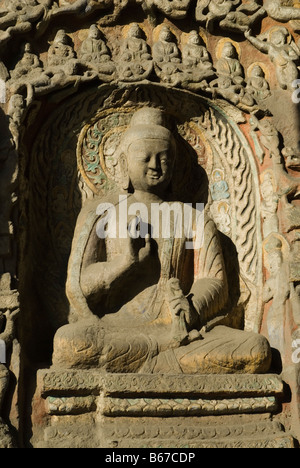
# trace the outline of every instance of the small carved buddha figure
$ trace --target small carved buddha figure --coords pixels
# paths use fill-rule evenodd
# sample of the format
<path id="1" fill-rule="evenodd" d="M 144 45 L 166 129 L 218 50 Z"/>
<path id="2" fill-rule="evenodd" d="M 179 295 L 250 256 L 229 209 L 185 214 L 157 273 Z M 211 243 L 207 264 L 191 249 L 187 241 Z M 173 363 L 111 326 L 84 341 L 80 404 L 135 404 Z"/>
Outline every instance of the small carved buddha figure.
<path id="1" fill-rule="evenodd" d="M 53 43 L 50 47 L 48 53 L 48 67 L 55 71 L 61 70 L 67 74 L 74 74 L 75 70 L 75 64 L 78 62 L 75 58 L 75 53 L 73 48 L 71 44 L 71 40 L 64 30 L 57 31 L 57 33 Z"/>
<path id="2" fill-rule="evenodd" d="M 133 23 L 128 31 L 127 36 L 123 43 L 122 42 L 119 64 L 120 75 L 124 81 L 130 81 L 146 79 L 152 71 L 153 67 L 153 63 L 152 58 L 148 50 L 148 46 L 143 36 L 143 31 L 137 23 Z"/>
<path id="3" fill-rule="evenodd" d="M 228 183 L 224 180 L 224 176 L 222 179 L 222 175 L 220 171 L 216 170 L 213 174 L 213 182 L 211 186 L 211 195 L 213 200 L 216 201 L 227 199 L 230 197 Z"/>
<path id="4" fill-rule="evenodd" d="M 200 36 L 197 31 L 192 31 L 189 35 L 188 42 L 183 49 L 183 53 L 182 53 L 184 69 L 185 73 L 194 75 L 190 78 L 195 82 L 200 82 L 205 79 L 212 78 L 215 74 L 212 63 L 211 63 L 209 54 L 206 48 L 203 44 Z"/>
<path id="5" fill-rule="evenodd" d="M 169 83 L 176 84 L 176 82 L 179 78 L 178 75 L 182 71 L 180 66 L 181 62 L 180 53 L 177 45 L 174 40 L 174 37 L 170 29 L 167 25 L 164 25 L 160 32 L 159 39 L 153 46 L 153 57 L 155 64 L 155 68 L 158 75 L 164 82 Z"/>
<path id="6" fill-rule="evenodd" d="M 90 69 L 95 70 L 102 80 L 106 81 L 110 81 L 115 71 L 115 66 L 112 60 L 110 51 L 101 36 L 101 32 L 96 24 L 95 24 L 90 27 L 88 37 L 83 41 L 80 52 L 79 57 L 81 62 Z"/>
<path id="7" fill-rule="evenodd" d="M 24 54 L 22 58 L 17 64 L 14 70 L 11 74 L 11 75 L 13 79 L 18 79 L 25 75 L 27 75 L 33 71 L 42 72 L 42 68 L 41 63 L 39 59 L 36 55 L 32 53 L 31 46 L 29 43 L 26 43 L 24 47 Z"/>
<path id="8" fill-rule="evenodd" d="M 83 42 L 81 48 L 81 52 L 80 57 L 83 61 L 88 62 L 107 62 L 111 60 L 110 53 L 104 41 L 101 37 L 101 33 L 96 24 L 95 24 L 90 27 L 88 37 Z"/>
<path id="9" fill-rule="evenodd" d="M 235 104 L 239 104 L 240 103 L 250 107 L 254 105 L 254 99 L 249 95 L 245 91 L 244 71 L 242 66 L 239 61 L 237 51 L 234 45 L 229 41 L 224 44 L 221 57 L 218 61 L 216 66 L 218 78 L 212 85 L 217 85 L 221 95 Z"/>
<path id="10" fill-rule="evenodd" d="M 279 84 L 282 89 L 293 89 L 293 82 L 297 79 L 299 74 L 297 66 L 299 61 L 300 51 L 291 37 L 287 28 L 283 27 L 273 27 L 269 32 L 268 37 L 268 41 L 262 40 L 261 38 L 252 36 L 250 31 L 246 31 L 245 34 L 246 38 L 260 51 L 267 54 L 275 67 L 277 79 Z"/>
<path id="11" fill-rule="evenodd" d="M 152 58 L 148 51 L 148 47 L 146 42 L 143 38 L 143 31 L 137 23 L 133 23 L 130 28 L 128 32 L 127 37 L 122 45 L 122 58 L 127 61 L 132 61 L 151 60 Z"/>
<path id="12" fill-rule="evenodd" d="M 50 47 L 48 53 L 48 66 L 46 70 L 47 75 L 52 77 L 51 81 L 53 85 L 58 82 L 65 81 L 70 77 L 74 78 L 78 71 L 78 66 L 79 62 L 76 58 L 75 52 L 72 45 L 71 40 L 64 30 L 57 31 L 57 33 L 53 43 Z"/>
<path id="13" fill-rule="evenodd" d="M 161 30 L 159 37 L 159 41 L 153 45 L 153 53 L 156 63 L 180 63 L 180 59 L 179 50 L 176 44 L 173 40 L 172 34 L 168 26 L 164 25 Z"/>
<path id="14" fill-rule="evenodd" d="M 27 99 L 33 94 L 33 90 L 30 90 L 34 87 L 37 88 L 49 85 L 50 80 L 44 71 L 43 66 L 38 56 L 32 52 L 32 49 L 30 43 L 26 43 L 24 46 L 24 53 L 22 58 L 17 64 L 15 68 L 11 73 L 11 84 L 10 82 L 11 91 L 17 94 L 22 89 L 23 85 L 27 85 Z"/>
<path id="15" fill-rule="evenodd" d="M 50 47 L 48 53 L 48 64 L 51 66 L 56 66 L 65 65 L 68 59 L 72 59 L 75 58 L 75 54 L 70 42 L 69 38 L 63 29 L 57 32 L 54 42 Z"/>
<path id="16" fill-rule="evenodd" d="M 192 66 L 205 65 L 210 68 L 212 68 L 212 64 L 211 64 L 209 55 L 207 50 L 202 43 L 200 36 L 197 31 L 192 31 L 189 35 L 188 41 L 187 45 L 183 48 L 183 63 L 188 66 Z"/>
<path id="17" fill-rule="evenodd" d="M 237 56 L 237 52 L 233 44 L 229 41 L 224 44 L 221 57 L 217 63 L 217 70 L 219 75 L 223 75 L 227 76 L 231 78 L 233 84 L 238 85 L 242 85 L 244 82 L 244 75 L 242 65 L 241 65 Z"/>
<path id="18" fill-rule="evenodd" d="M 174 200 L 172 184 L 177 158 L 185 156 L 179 153 L 176 139 L 165 122 L 165 114 L 158 109 L 142 108 L 134 114 L 130 125 L 123 135 L 118 152 L 119 160 L 124 172 L 123 189 L 107 197 L 99 198 L 87 203 L 79 216 L 73 242 L 68 271 L 67 293 L 74 316 L 78 321 L 65 326 L 57 331 L 54 341 L 53 367 L 101 368 L 108 372 L 131 373 L 255 373 L 266 372 L 270 365 L 270 347 L 265 338 L 256 334 L 233 329 L 217 324 L 228 299 L 228 286 L 222 251 L 216 227 L 212 220 L 204 215 L 202 230 L 204 235 L 203 243 L 195 243 L 194 249 L 187 248 L 187 239 L 192 237 L 185 232 L 175 237 L 175 226 L 180 226 L 182 221 L 174 216 L 170 220 L 171 232 L 166 236 L 160 228 L 153 235 L 155 210 L 174 206 Z M 99 225 L 106 223 L 103 207 L 110 206 L 116 214 L 116 233 L 120 231 L 120 214 L 124 215 L 124 199 L 129 213 L 140 211 L 139 224 L 149 226 L 149 232 L 144 236 L 99 236 Z M 175 205 L 183 208 L 183 202 Z M 145 217 L 145 208 L 149 216 Z"/>
<path id="19" fill-rule="evenodd" d="M 255 65 L 251 71 L 249 78 L 247 79 L 247 83 L 246 90 L 248 94 L 252 95 L 257 102 L 259 102 L 265 99 L 271 95 L 270 88 L 268 83 L 265 77 L 265 74 L 263 70 L 259 65 Z"/>

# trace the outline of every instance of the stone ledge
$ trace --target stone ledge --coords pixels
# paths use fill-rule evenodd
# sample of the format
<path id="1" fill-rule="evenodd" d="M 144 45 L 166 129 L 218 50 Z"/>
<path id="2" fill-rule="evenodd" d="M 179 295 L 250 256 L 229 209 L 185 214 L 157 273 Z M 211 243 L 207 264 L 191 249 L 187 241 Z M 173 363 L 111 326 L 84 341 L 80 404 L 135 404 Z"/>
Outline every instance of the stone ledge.
<path id="1" fill-rule="evenodd" d="M 295 448 L 295 444 L 294 439 L 290 436 L 284 434 L 271 437 L 252 439 L 252 438 L 225 440 L 209 440 L 201 442 L 196 441 L 192 442 L 188 440 L 177 440 L 155 441 L 151 440 L 147 441 L 142 441 L 138 439 L 127 440 L 125 441 L 115 442 L 114 448 L 150 448 L 169 449 L 173 448 L 186 449 L 213 448 Z"/>
<path id="2" fill-rule="evenodd" d="M 104 374 L 96 370 L 53 370 L 39 370 L 38 375 L 39 388 L 43 396 L 52 395 L 56 396 L 63 395 L 74 395 L 101 394 L 107 396 L 125 396 L 136 395 L 142 396 L 163 395 L 187 395 L 195 397 L 209 396 L 209 399 L 227 397 L 266 397 L 283 395 L 284 389 L 284 384 L 280 377 L 272 374 L 262 375 L 246 375 L 242 374 L 226 375 L 165 375 L 113 374 Z"/>
<path id="3" fill-rule="evenodd" d="M 212 399 L 152 399 L 128 399 L 104 398 L 102 402 L 101 413 L 105 416 L 115 417 L 120 416 L 144 416 L 153 417 L 158 416 L 162 417 L 199 416 L 239 414 L 256 413 L 274 413 L 278 407 L 275 397 L 258 397 L 256 398 L 243 398 L 221 399 L 216 400 Z"/>
<path id="4" fill-rule="evenodd" d="M 174 424 L 169 423 L 169 431 L 164 424 L 159 424 L 159 420 L 154 419 L 142 424 L 136 419 L 130 423 L 117 422 L 113 424 L 100 422 L 94 424 L 79 424 L 69 421 L 64 423 L 62 418 L 59 424 L 45 429 L 42 440 L 36 445 L 42 448 L 58 448 L 62 447 L 75 448 L 158 448 L 164 449 L 177 448 L 185 449 L 208 448 L 295 448 L 295 443 L 293 437 L 285 432 L 281 424 L 270 421 L 252 422 L 231 425 L 227 425 L 224 421 L 222 426 L 217 424 L 201 427 L 201 422 L 194 426 L 190 419 L 173 419 Z"/>
<path id="5" fill-rule="evenodd" d="M 249 415 L 247 416 L 230 417 L 206 418 L 204 417 L 188 419 L 184 418 L 165 419 L 157 418 L 140 418 L 133 424 L 128 424 L 128 418 L 106 418 L 105 422 L 102 426 L 102 434 L 105 440 L 131 440 L 139 439 L 141 444 L 143 440 L 152 440 L 159 439 L 163 444 L 165 440 L 188 440 L 191 442 L 196 441 L 219 440 L 260 437 L 258 438 L 264 438 L 284 433 L 284 427 L 279 421 L 273 421 L 268 414 L 267 419 L 262 419 L 260 415 Z"/>

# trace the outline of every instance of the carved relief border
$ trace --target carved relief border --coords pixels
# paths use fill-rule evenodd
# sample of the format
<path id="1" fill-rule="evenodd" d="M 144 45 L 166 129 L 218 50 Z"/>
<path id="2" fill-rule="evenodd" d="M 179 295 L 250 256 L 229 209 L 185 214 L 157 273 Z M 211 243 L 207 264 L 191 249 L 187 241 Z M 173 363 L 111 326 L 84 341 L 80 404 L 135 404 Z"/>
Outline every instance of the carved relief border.
<path id="1" fill-rule="evenodd" d="M 47 98 L 53 97 L 58 103 L 91 83 L 104 81 L 103 75 L 94 76 L 85 68 L 78 75 L 70 70 L 57 82 L 47 75 L 43 84 L 37 83 L 34 75 L 28 74 L 28 68 L 21 82 L 10 77 L 16 68 L 7 51 L 13 46 L 20 51 L 20 63 L 24 54 L 19 45 L 30 40 L 42 59 L 40 71 L 45 72 L 48 58 L 46 47 L 42 50 L 37 47 L 38 41 L 52 39 L 51 32 L 59 20 L 68 22 L 75 19 L 86 26 L 96 22 L 101 29 L 109 32 L 106 38 L 112 37 L 109 27 L 114 28 L 128 5 L 136 5 L 135 1 L 104 1 L 78 0 L 72 4 L 42 0 L 23 3 L 21 10 L 17 0 L 9 0 L 0 4 L 3 9 L 0 20 L 0 51 L 1 55 L 0 78 L 8 84 L 7 104 L 2 103 L 1 108 L 5 113 L 5 126 L 9 131 L 1 147 L 0 199 L 1 203 L 0 263 L 2 302 L 1 312 L 7 315 L 9 326 L 4 332 L 0 327 L 0 336 L 10 345 L 16 335 L 13 325 L 19 309 L 17 286 L 16 248 L 20 225 L 23 246 L 27 240 L 24 226 L 29 222 L 26 201 L 29 190 L 33 190 L 31 195 L 40 198 L 40 213 L 48 194 L 28 187 L 24 177 L 19 188 L 17 182 L 18 171 L 25 172 L 24 161 L 31 161 L 25 144 L 28 126 L 35 123 L 41 107 Z M 288 145 L 290 140 L 272 106 L 267 98 L 251 107 L 248 100 L 235 102 L 246 118 L 247 133 L 252 128 L 251 138 L 247 137 L 257 159 L 256 163 L 249 159 L 252 174 L 263 172 L 263 181 L 267 172 L 271 173 L 272 193 L 263 192 L 260 186 L 263 210 L 262 220 L 256 219 L 258 225 L 263 224 L 262 234 L 264 243 L 257 232 L 259 272 L 263 261 L 265 279 L 270 280 L 265 288 L 274 289 L 274 278 L 268 269 L 268 255 L 273 251 L 282 251 L 284 276 L 288 291 L 283 310 L 289 315 L 291 335 L 282 351 L 286 363 L 291 364 L 292 343 L 299 337 L 300 312 L 298 291 L 300 279 L 299 268 L 299 210 L 297 206 L 299 159 L 299 149 Z M 146 33 L 149 48 L 153 48 L 153 39 L 148 32 L 165 22 L 174 31 L 177 44 L 183 53 L 179 23 L 187 17 L 193 19 L 216 65 L 216 41 L 213 28 L 220 28 L 225 38 L 234 42 L 241 62 L 249 63 L 240 53 L 238 45 L 246 31 L 247 42 L 240 44 L 249 52 L 259 49 L 257 63 L 265 73 L 275 100 L 278 93 L 290 102 L 292 93 L 297 100 L 297 89 L 289 86 L 286 91 L 285 74 L 280 75 L 276 60 L 280 56 L 273 58 L 269 47 L 276 30 L 281 29 L 294 55 L 289 66 L 290 76 L 296 78 L 295 66 L 299 57 L 296 34 L 299 30 L 300 11 L 292 1 L 287 5 L 279 0 L 256 2 L 257 8 L 251 11 L 246 2 L 230 1 L 217 13 L 213 13 L 212 2 L 198 0 L 195 11 L 192 2 L 162 1 L 149 3 L 145 0 L 137 2 L 148 15 Z M 237 96 L 226 95 L 217 82 L 215 90 L 201 87 L 195 90 L 200 95 L 222 97 L 222 102 L 231 101 Z M 17 202 L 16 192 L 22 192 L 21 219 L 17 220 L 13 210 Z M 36 180 L 43 177 L 43 167 L 47 166 L 46 159 L 36 165 Z M 274 291 L 266 300 L 265 315 L 269 314 L 269 306 L 277 300 Z M 176 84 L 168 83 L 168 89 L 186 87 L 186 81 L 180 79 Z M 238 176 L 250 177 L 249 166 L 245 165 Z M 85 196 L 91 196 L 83 183 L 81 189 Z M 257 188 L 252 205 L 260 199 Z M 76 37 L 76 29 L 68 31 L 69 36 Z M 75 45 L 78 53 L 82 43 L 80 39 Z M 232 33 L 238 34 L 238 42 L 231 39 Z M 156 82 L 160 78 L 152 74 L 150 79 Z M 254 328 L 258 329 L 262 320 L 258 319 Z M 296 389 L 298 374 L 296 369 L 294 379 Z M 241 160 L 245 157 L 244 150 L 240 149 Z M 262 284 L 261 277 L 256 277 L 258 284 Z M 220 157 L 225 162 L 223 153 L 219 152 Z M 247 208 L 253 217 L 250 204 Z M 251 259 L 250 265 L 254 265 L 256 260 Z M 268 323 L 263 333 L 268 333 L 268 327 Z M 114 50 L 113 58 L 118 57 Z M 6 306 L 11 299 L 12 305 Z"/>

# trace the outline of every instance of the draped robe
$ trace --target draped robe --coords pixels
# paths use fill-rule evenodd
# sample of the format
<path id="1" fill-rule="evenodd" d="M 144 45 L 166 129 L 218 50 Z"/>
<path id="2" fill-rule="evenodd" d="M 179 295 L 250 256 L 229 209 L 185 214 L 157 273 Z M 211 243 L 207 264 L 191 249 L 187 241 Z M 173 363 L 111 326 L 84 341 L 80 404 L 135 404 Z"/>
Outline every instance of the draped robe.
<path id="1" fill-rule="evenodd" d="M 264 371 L 269 362 L 269 348 L 262 336 L 218 326 L 205 336 L 185 345 L 174 345 L 173 338 L 174 327 L 169 298 L 166 292 L 168 281 L 172 278 L 178 279 L 184 296 L 189 296 L 198 315 L 192 328 L 199 331 L 205 326 L 214 324 L 223 313 L 228 297 L 228 288 L 222 251 L 217 230 L 213 221 L 205 215 L 203 227 L 204 231 L 204 242 L 194 250 L 186 248 L 187 237 L 176 238 L 156 239 L 160 270 L 156 278 L 154 271 L 145 279 L 135 279 L 134 284 L 130 284 L 130 275 L 126 278 L 129 282 L 127 290 L 129 297 L 118 291 L 118 286 L 110 285 L 99 304 L 84 295 L 81 286 L 82 266 L 87 255 L 92 255 L 95 262 L 107 261 L 108 265 L 115 257 L 125 255 L 117 239 L 99 239 L 97 252 L 89 252 L 89 243 L 95 240 L 97 223 L 99 219 L 96 212 L 99 201 L 95 200 L 86 204 L 79 217 L 70 259 L 67 286 L 67 293 L 73 314 L 80 316 L 78 322 L 61 328 L 55 337 L 53 358 L 55 364 L 68 363 L 70 367 L 101 367 L 109 372 L 176 373 L 229 372 L 250 370 L 254 358 L 256 365 L 252 372 Z M 131 194 L 128 198 L 129 205 L 137 201 Z M 134 297 L 130 297 L 130 286 L 135 291 Z M 232 352 L 236 352 L 236 362 L 232 358 Z M 91 320 L 91 308 L 95 317 Z M 252 351 L 257 348 L 255 357 Z"/>

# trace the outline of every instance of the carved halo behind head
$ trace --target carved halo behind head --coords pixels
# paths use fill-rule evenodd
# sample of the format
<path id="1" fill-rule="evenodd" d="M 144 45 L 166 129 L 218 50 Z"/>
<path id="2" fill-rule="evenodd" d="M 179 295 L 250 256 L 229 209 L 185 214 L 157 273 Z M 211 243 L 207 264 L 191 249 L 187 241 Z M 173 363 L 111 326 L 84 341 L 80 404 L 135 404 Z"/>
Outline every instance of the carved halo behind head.
<path id="1" fill-rule="evenodd" d="M 85 182 L 96 195 L 104 195 L 112 190 L 122 189 L 128 190 L 129 183 L 123 161 L 130 143 L 141 137 L 164 138 L 171 138 L 173 153 L 175 157 L 175 164 L 170 198 L 178 201 L 193 202 L 199 201 L 206 203 L 208 182 L 206 173 L 199 164 L 196 152 L 184 137 L 179 135 L 178 128 L 174 117 L 167 112 L 159 108 L 141 106 L 133 108 L 112 109 L 105 111 L 97 116 L 92 123 L 84 127 L 79 138 L 77 149 L 77 156 L 78 166 Z"/>

